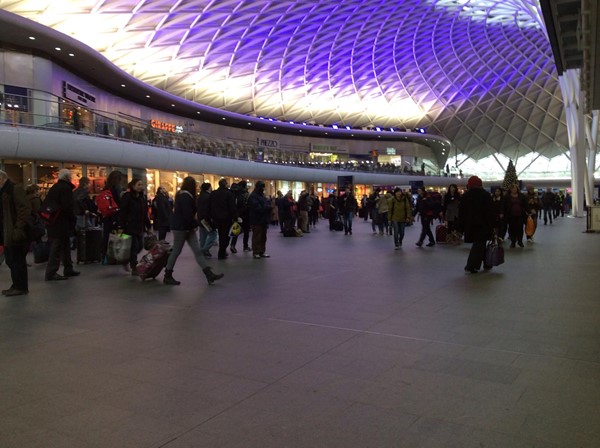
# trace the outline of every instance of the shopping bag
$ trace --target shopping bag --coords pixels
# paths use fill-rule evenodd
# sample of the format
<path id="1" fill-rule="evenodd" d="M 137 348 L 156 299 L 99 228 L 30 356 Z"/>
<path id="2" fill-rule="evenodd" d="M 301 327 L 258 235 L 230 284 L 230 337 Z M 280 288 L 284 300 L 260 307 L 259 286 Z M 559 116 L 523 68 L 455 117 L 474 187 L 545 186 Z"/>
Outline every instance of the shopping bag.
<path id="1" fill-rule="evenodd" d="M 531 216 L 528 216 L 525 227 L 525 233 L 528 238 L 532 237 L 534 234 L 536 230 L 535 222 Z"/>
<path id="2" fill-rule="evenodd" d="M 485 267 L 491 267 L 498 266 L 504 263 L 504 249 L 499 242 L 497 238 L 495 238 L 487 244 L 485 254 L 485 261 L 484 263 Z"/>
<path id="3" fill-rule="evenodd" d="M 232 237 L 237 236 L 241 233 L 242 229 L 239 223 L 238 222 L 234 222 L 231 227 L 229 231 L 229 236 Z"/>
<path id="4" fill-rule="evenodd" d="M 124 264 L 128 262 L 130 258 L 132 241 L 131 236 L 126 234 L 111 234 L 109 237 L 108 251 L 107 252 L 108 258 L 112 258 L 119 264 Z"/>

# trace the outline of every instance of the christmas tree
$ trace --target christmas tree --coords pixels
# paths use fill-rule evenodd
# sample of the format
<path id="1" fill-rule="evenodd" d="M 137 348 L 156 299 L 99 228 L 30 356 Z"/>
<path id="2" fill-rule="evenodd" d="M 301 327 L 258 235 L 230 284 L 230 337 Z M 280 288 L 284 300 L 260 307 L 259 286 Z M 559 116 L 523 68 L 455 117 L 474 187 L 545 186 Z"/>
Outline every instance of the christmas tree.
<path id="1" fill-rule="evenodd" d="M 517 184 L 518 186 L 518 180 L 516 170 L 512 160 L 511 159 L 508 166 L 506 170 L 504 179 L 503 184 L 503 188 L 505 191 L 509 190 L 511 186 Z"/>

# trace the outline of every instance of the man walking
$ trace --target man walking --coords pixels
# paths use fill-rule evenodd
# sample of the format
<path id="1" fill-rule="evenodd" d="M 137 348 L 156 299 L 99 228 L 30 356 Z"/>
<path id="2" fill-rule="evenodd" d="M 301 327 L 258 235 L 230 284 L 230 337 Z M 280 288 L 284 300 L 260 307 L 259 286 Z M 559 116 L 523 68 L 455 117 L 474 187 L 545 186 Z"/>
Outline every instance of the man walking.
<path id="1" fill-rule="evenodd" d="M 23 189 L 9 180 L 6 172 L 0 170 L 0 197 L 2 202 L 0 206 L 0 242 L 4 247 L 5 261 L 11 272 L 12 286 L 8 289 L 2 290 L 2 294 L 8 297 L 28 294 L 28 277 L 26 257 L 27 249 L 27 237 L 25 229 L 31 213 L 30 206 Z"/>
<path id="2" fill-rule="evenodd" d="M 217 229 L 219 234 L 219 244 L 218 259 L 223 260 L 227 258 L 227 250 L 230 241 L 229 232 L 231 226 L 237 217 L 237 213 L 234 194 L 229 190 L 227 180 L 222 178 L 219 182 L 219 188 L 209 195 L 208 210 L 209 217 Z"/>
<path id="3" fill-rule="evenodd" d="M 56 211 L 57 215 L 55 220 L 47 225 L 47 231 L 50 242 L 50 252 L 45 274 L 45 280 L 50 281 L 65 280 L 69 277 L 79 276 L 80 272 L 74 270 L 72 261 L 69 241 L 70 236 L 74 234 L 75 228 L 74 202 L 73 193 L 74 186 L 71 182 L 71 172 L 67 169 L 61 169 L 58 174 L 58 182 L 50 188 L 44 202 L 44 206 L 52 206 Z M 58 270 L 62 261 L 63 267 L 63 276 L 59 275 Z"/>
<path id="4" fill-rule="evenodd" d="M 464 235 L 464 242 L 473 244 L 471 248 L 465 269 L 466 273 L 474 274 L 478 272 L 484 260 L 487 239 L 490 239 L 493 230 L 494 216 L 491 195 L 483 189 L 482 181 L 478 176 L 473 176 L 469 178 L 467 185 L 467 191 L 463 196 L 461 200 L 459 212 L 459 226 Z M 491 269 L 491 266 L 484 266 L 484 269 Z"/>

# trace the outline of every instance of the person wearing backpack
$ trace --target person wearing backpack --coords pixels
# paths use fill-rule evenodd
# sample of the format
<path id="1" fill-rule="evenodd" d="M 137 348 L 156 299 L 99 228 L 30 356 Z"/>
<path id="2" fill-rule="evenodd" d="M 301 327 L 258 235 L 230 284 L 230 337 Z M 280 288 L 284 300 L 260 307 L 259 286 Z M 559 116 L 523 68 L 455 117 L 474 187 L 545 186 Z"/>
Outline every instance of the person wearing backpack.
<path id="1" fill-rule="evenodd" d="M 76 219 L 75 221 L 73 191 L 75 187 L 71 182 L 71 172 L 67 169 L 61 169 L 58 174 L 58 182 L 51 187 L 43 203 L 43 207 L 52 206 L 57 210 L 55 219 L 47 224 L 47 232 L 50 243 L 50 252 L 45 274 L 45 280 L 50 281 L 65 280 L 69 277 L 79 276 L 80 272 L 74 270 L 71 257 L 70 238 L 75 232 Z M 63 276 L 57 273 L 62 261 L 63 267 Z"/>
<path id="2" fill-rule="evenodd" d="M 109 237 L 113 230 L 116 228 L 121 194 L 122 190 L 123 173 L 116 170 L 110 173 L 106 180 L 104 189 L 96 197 L 96 203 L 98 207 L 98 211 L 102 218 L 103 235 L 102 244 L 102 256 L 103 264 L 108 264 L 107 253 Z"/>
<path id="3" fill-rule="evenodd" d="M 6 172 L 0 170 L 0 245 L 4 245 L 4 252 L 6 263 L 10 270 L 12 283 L 9 289 L 2 290 L 2 295 L 10 297 L 28 294 L 28 277 L 26 257 L 27 249 L 27 238 L 26 229 L 27 221 L 31 213 L 29 203 L 22 188 L 11 181 Z"/>

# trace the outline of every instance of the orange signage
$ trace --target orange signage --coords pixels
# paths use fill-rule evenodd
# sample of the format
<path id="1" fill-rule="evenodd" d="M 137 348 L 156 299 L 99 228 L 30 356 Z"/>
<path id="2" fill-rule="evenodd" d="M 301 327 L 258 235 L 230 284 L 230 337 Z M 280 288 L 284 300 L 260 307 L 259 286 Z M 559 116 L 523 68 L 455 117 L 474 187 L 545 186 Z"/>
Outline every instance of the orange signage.
<path id="1" fill-rule="evenodd" d="M 175 133 L 176 131 L 176 125 L 171 123 L 168 123 L 156 120 L 151 120 L 150 122 L 150 126 L 155 129 L 171 132 Z"/>

